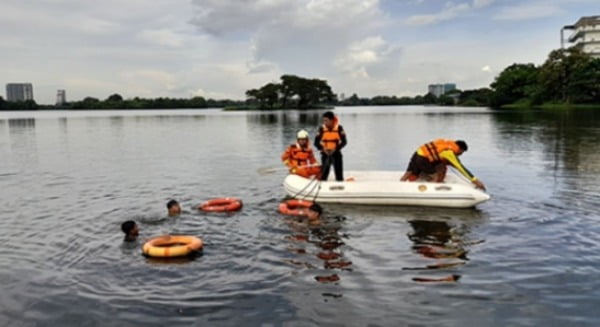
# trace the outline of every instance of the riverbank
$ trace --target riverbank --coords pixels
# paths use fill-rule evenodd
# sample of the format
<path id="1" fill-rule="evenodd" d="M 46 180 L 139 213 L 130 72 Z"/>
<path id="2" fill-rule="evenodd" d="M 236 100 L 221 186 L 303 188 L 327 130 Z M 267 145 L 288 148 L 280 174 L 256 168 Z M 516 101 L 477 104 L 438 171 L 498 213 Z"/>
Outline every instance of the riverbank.
<path id="1" fill-rule="evenodd" d="M 600 110 L 600 104 L 583 104 L 561 103 L 546 103 L 539 105 L 533 105 L 528 102 L 519 102 L 515 103 L 501 106 L 502 109 L 508 109 L 525 110 L 532 109 L 555 110 L 562 110 L 585 109 L 596 109 Z"/>

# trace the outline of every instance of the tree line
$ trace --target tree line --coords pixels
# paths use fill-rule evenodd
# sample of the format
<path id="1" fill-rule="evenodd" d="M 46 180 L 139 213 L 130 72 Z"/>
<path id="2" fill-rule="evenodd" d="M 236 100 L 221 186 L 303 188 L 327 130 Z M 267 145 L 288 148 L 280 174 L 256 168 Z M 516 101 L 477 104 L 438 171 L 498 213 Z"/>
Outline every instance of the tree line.
<path id="1" fill-rule="evenodd" d="M 301 109 L 314 108 L 324 105 L 333 105 L 337 104 L 336 97 L 331 88 L 325 80 L 315 79 L 309 79 L 293 75 L 284 75 L 280 77 L 282 83 L 268 83 L 260 88 L 247 90 L 246 93 L 247 99 L 246 104 L 261 109 L 287 109 L 292 108 Z"/>
<path id="2" fill-rule="evenodd" d="M 551 51 L 543 65 L 537 66 L 531 63 L 515 63 L 503 70 L 495 79 L 491 86 L 494 91 L 490 99 L 490 106 L 497 107 L 514 104 L 520 104 L 524 106 L 534 106 L 549 103 L 572 104 L 600 104 L 600 58 L 594 58 L 584 52 L 578 47 L 573 47 L 566 49 L 560 49 Z"/>
<path id="3" fill-rule="evenodd" d="M 125 99 L 120 95 L 115 93 L 103 100 L 92 97 L 86 97 L 80 101 L 68 102 L 62 105 L 38 105 L 34 100 L 30 100 L 14 102 L 9 102 L 0 97 L 0 110 L 26 110 L 49 109 L 62 109 L 66 110 L 73 109 L 77 110 L 100 109 L 165 109 L 188 108 L 220 108 L 228 106 L 243 105 L 245 101 L 204 99 L 203 97 L 198 96 L 187 99 L 162 97 L 150 99 L 136 97 L 132 99 Z"/>
<path id="4" fill-rule="evenodd" d="M 600 104 L 600 58 L 594 58 L 583 52 L 578 46 L 565 49 L 552 50 L 542 65 L 537 66 L 532 63 L 515 63 L 504 69 L 494 80 L 489 87 L 471 90 L 452 90 L 438 97 L 430 93 L 413 97 L 378 96 L 371 98 L 360 98 L 355 94 L 350 97 L 339 102 L 338 105 L 362 106 L 375 105 L 424 105 L 428 104 L 445 105 L 478 106 L 487 106 L 497 108 L 505 106 L 530 107 L 546 104 L 561 104 L 565 105 L 578 104 Z"/>
<path id="5" fill-rule="evenodd" d="M 284 75 L 280 77 L 281 82 L 270 82 L 259 88 L 246 90 L 246 101 L 205 99 L 199 96 L 187 99 L 165 98 L 146 99 L 142 98 L 124 99 L 120 94 L 113 94 L 104 100 L 91 97 L 87 97 L 80 101 L 70 102 L 61 106 L 39 105 L 33 100 L 21 102 L 7 102 L 0 96 L 0 110 L 71 109 L 159 109 L 182 108 L 202 108 L 273 109 L 297 109 L 320 108 L 330 106 L 413 105 L 448 105 L 500 107 L 507 106 L 520 106 L 527 107 L 550 103 L 567 104 L 600 104 L 600 58 L 593 58 L 577 47 L 553 50 L 542 65 L 537 66 L 532 63 L 515 63 L 504 69 L 494 80 L 489 87 L 470 90 L 452 90 L 438 97 L 430 93 L 412 97 L 404 96 L 400 97 L 381 95 L 370 98 L 360 97 L 356 94 L 340 100 L 325 80 L 306 78 L 294 75 Z"/>

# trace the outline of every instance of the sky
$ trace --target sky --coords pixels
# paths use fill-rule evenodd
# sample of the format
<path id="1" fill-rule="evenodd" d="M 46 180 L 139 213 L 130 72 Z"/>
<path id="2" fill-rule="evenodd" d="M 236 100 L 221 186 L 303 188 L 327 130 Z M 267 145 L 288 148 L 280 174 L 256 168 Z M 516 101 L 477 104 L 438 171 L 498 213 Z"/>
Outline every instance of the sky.
<path id="1" fill-rule="evenodd" d="M 142 97 L 150 98 L 163 97 L 187 98 L 195 96 L 217 99 L 245 99 L 245 91 L 271 82 L 279 82 L 282 74 L 293 74 L 307 78 L 325 79 L 337 95 L 368 97 L 379 95 L 412 96 L 427 93 L 427 84 L 454 83 L 462 90 L 487 87 L 502 70 L 513 63 L 542 64 L 551 50 L 560 48 L 560 27 L 576 23 L 580 16 L 600 15 L 600 0 L 230 0 L 1 0 L 0 5 L 0 95 L 6 98 L 5 83 L 32 82 L 36 103 L 55 104 L 57 89 L 66 89 L 67 101 L 77 101 L 89 96 L 103 100 L 116 92 L 125 98 Z"/>

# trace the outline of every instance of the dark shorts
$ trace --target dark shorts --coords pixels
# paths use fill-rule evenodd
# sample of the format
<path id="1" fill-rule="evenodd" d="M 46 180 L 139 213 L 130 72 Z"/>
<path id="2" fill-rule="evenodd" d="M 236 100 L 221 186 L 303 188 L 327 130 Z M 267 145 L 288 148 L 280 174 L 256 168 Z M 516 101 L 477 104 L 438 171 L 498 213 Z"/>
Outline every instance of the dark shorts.
<path id="1" fill-rule="evenodd" d="M 418 176 L 422 173 L 430 175 L 436 173 L 436 167 L 438 163 L 432 163 L 426 158 L 419 155 L 415 152 L 412 157 L 408 165 L 407 170 Z"/>

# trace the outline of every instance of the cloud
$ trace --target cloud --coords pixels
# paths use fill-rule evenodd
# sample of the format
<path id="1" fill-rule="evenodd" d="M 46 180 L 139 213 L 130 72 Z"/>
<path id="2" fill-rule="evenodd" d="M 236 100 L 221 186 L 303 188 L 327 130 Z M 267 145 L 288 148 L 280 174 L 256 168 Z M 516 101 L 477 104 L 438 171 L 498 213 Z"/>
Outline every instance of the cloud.
<path id="1" fill-rule="evenodd" d="M 430 83 L 456 81 L 461 89 L 489 84 L 495 70 L 515 62 L 542 62 L 549 51 L 557 46 L 555 34 L 544 26 L 532 24 L 526 36 L 518 24 L 505 24 L 499 29 L 497 19 L 523 19 L 555 13 L 562 7 L 560 20 L 569 23 L 575 20 L 564 11 L 585 12 L 598 0 L 528 0 L 528 6 L 516 1 L 464 0 L 429 1 L 419 0 L 154 0 L 150 6 L 146 0 L 107 0 L 103 1 L 55 0 L 24 1 L 0 0 L 0 85 L 14 81 L 33 82 L 37 103 L 54 103 L 57 89 L 66 89 L 71 101 L 89 96 L 104 98 L 116 92 L 126 97 L 187 97 L 197 94 L 218 98 L 243 99 L 245 91 L 278 80 L 283 73 L 326 79 L 336 92 L 357 93 L 362 96 L 423 94 Z M 404 23 L 424 25 L 445 22 L 452 33 L 433 31 L 429 28 L 409 28 Z M 529 47 L 531 38 L 539 40 L 539 46 Z M 499 7 L 495 12 L 487 9 L 493 6 Z"/>
<path id="2" fill-rule="evenodd" d="M 483 8 L 488 6 L 495 2 L 495 0 L 474 0 L 473 3 L 473 8 Z"/>
<path id="3" fill-rule="evenodd" d="M 276 70 L 277 70 L 277 65 L 273 63 L 265 62 L 247 61 L 248 72 L 252 74 L 259 73 L 265 73 L 272 72 Z"/>
<path id="4" fill-rule="evenodd" d="M 465 13 L 475 9 L 480 9 L 488 6 L 492 4 L 495 0 L 474 0 L 472 4 L 466 3 L 455 4 L 451 2 L 447 3 L 444 9 L 439 12 L 434 14 L 416 15 L 411 16 L 405 21 L 409 25 L 429 25 L 439 23 L 445 21 L 451 20 L 460 16 Z"/>
<path id="5" fill-rule="evenodd" d="M 168 29 L 158 29 L 156 30 L 145 30 L 140 33 L 139 36 L 140 39 L 150 44 L 156 44 L 161 46 L 174 47 L 181 47 L 184 41 L 183 36 L 172 31 Z"/>
<path id="6" fill-rule="evenodd" d="M 537 2 L 535 3 L 526 3 L 503 8 L 492 18 L 496 20 L 525 20 L 549 17 L 559 15 L 563 11 L 559 5 L 545 2 Z"/>
<path id="7" fill-rule="evenodd" d="M 215 35 L 222 35 L 230 33 L 239 32 L 251 33 L 260 27 L 270 24 L 286 15 L 288 11 L 296 6 L 296 1 L 282 0 L 284 1 L 252 0 L 231 1 L 221 0 L 192 0 L 192 3 L 195 7 L 195 14 L 190 22 L 204 32 Z"/>
<path id="8" fill-rule="evenodd" d="M 399 46 L 392 45 L 387 42 L 380 36 L 375 37 L 369 37 L 353 43 L 349 45 L 348 49 L 338 56 L 334 62 L 335 67 L 341 72 L 353 78 L 385 78 L 396 75 L 399 64 L 402 50 Z"/>

